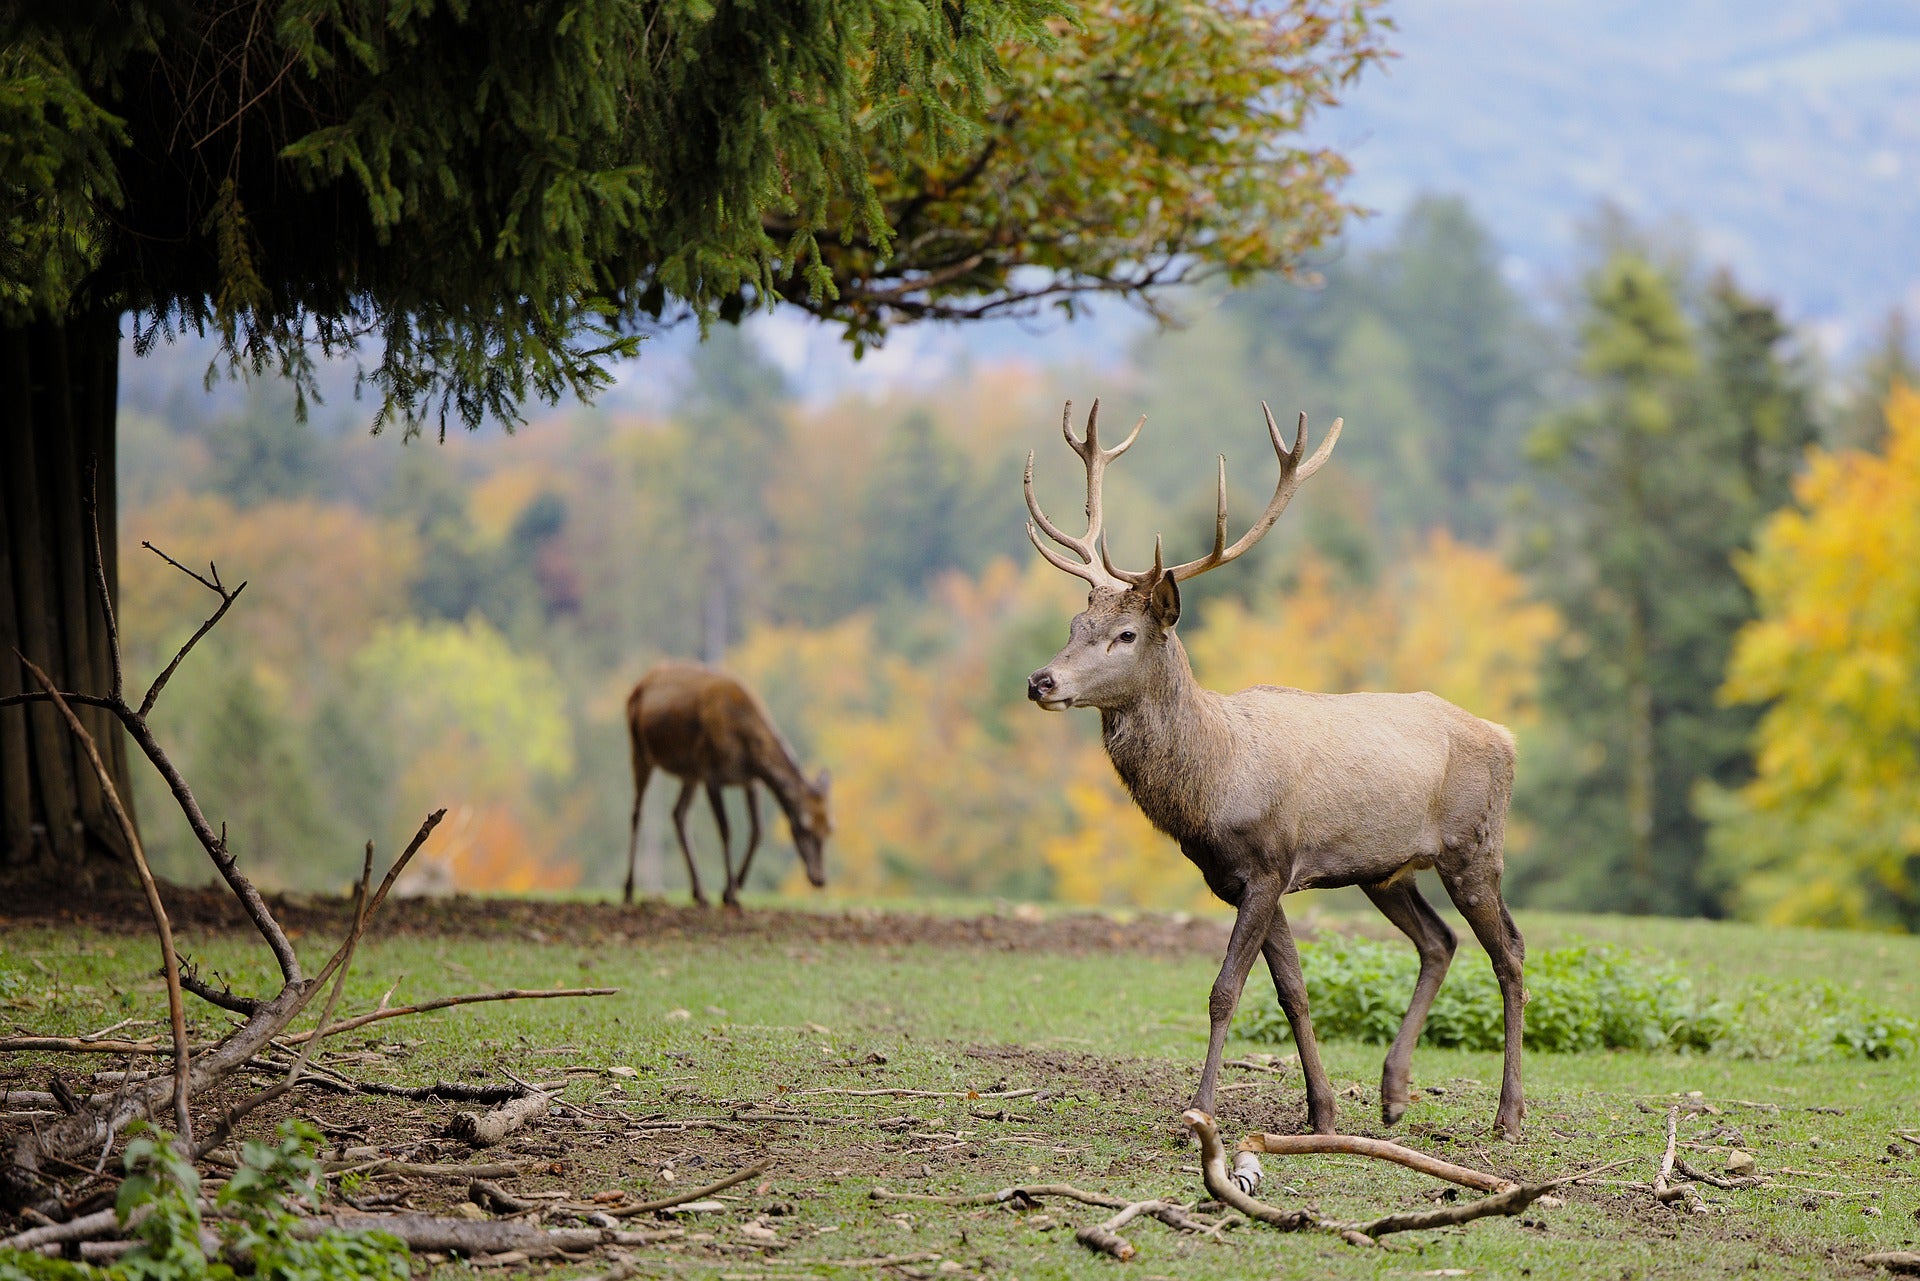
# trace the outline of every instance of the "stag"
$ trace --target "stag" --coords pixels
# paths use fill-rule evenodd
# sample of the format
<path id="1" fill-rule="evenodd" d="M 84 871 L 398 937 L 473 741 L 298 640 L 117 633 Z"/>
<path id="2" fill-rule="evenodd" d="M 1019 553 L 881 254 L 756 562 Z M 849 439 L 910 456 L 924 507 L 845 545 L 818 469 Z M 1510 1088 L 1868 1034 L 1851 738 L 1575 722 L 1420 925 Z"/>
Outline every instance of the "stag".
<path id="1" fill-rule="evenodd" d="M 1226 459 L 1220 460 L 1214 544 L 1207 556 L 1168 567 L 1157 538 L 1152 569 L 1128 572 L 1112 564 L 1102 529 L 1102 485 L 1106 466 L 1132 446 L 1146 419 L 1111 450 L 1099 444 L 1097 401 L 1078 440 L 1064 412 L 1061 430 L 1085 466 L 1087 531 L 1075 538 L 1049 520 L 1034 496 L 1031 452 L 1024 481 L 1031 541 L 1051 564 L 1091 585 L 1087 608 L 1072 620 L 1067 645 L 1029 678 L 1028 696 L 1043 709 L 1097 708 L 1110 760 L 1141 810 L 1196 865 L 1212 893 L 1238 910 L 1224 963 L 1210 993 L 1210 1042 L 1192 1107 L 1211 1112 L 1228 1027 L 1256 956 L 1264 956 L 1299 1052 L 1313 1132 L 1335 1133 L 1336 1103 L 1315 1043 L 1299 959 L 1281 901 L 1292 890 L 1356 885 L 1417 948 L 1421 965 L 1411 1001 L 1384 1063 L 1381 1088 L 1382 1119 L 1391 1126 L 1407 1108 L 1411 1053 L 1455 951 L 1456 936 L 1421 894 L 1414 873 L 1432 868 L 1489 956 L 1503 996 L 1505 1062 L 1494 1129 L 1517 1140 L 1524 1109 L 1520 1072 L 1524 944 L 1501 898 L 1504 830 L 1516 759 L 1512 734 L 1429 693 L 1323 694 L 1264 684 L 1227 696 L 1201 687 L 1177 636 L 1181 583 L 1240 557 L 1272 528 L 1300 485 L 1324 465 L 1341 433 L 1341 419 L 1310 458 L 1304 412 L 1291 447 L 1262 403 L 1281 475 L 1267 507 L 1244 536 L 1227 546 Z"/>
<path id="2" fill-rule="evenodd" d="M 824 771 L 809 781 L 761 701 L 738 680 L 695 663 L 661 663 L 646 673 L 628 697 L 627 712 L 636 793 L 631 818 L 629 861 L 623 901 L 632 903 L 642 801 L 653 771 L 659 768 L 683 781 L 672 815 L 695 903 L 708 906 L 689 846 L 685 822 L 697 785 L 705 788 L 720 836 L 726 881 L 722 902 L 738 908 L 738 890 L 745 882 L 762 833 L 755 783 L 767 785 L 786 815 L 794 843 L 812 885 L 825 886 L 821 846 L 831 831 L 828 803 L 829 775 Z M 737 877 L 731 863 L 730 828 L 720 789 L 730 785 L 744 788 L 749 827 L 748 841 Z"/>

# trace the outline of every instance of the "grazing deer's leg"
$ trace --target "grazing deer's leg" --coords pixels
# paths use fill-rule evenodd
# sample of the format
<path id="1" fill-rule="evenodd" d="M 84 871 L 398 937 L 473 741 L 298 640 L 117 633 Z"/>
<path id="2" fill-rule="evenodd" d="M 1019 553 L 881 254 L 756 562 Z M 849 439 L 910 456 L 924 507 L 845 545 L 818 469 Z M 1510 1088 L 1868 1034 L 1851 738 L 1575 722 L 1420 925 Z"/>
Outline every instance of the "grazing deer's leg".
<path id="1" fill-rule="evenodd" d="M 736 882 L 731 861 L 730 838 L 730 826 L 719 784 L 707 783 L 706 791 L 720 837 L 724 875 L 725 879 L 722 900 L 724 905 L 735 908 L 739 906 Z"/>
<path id="2" fill-rule="evenodd" d="M 1317 1043 L 1311 1024 L 1307 992 L 1296 947 L 1283 910 L 1276 905 L 1262 946 L 1276 989 L 1279 1002 L 1290 1026 L 1301 1064 L 1308 1103 L 1309 1128 L 1314 1133 L 1331 1134 L 1336 1132 L 1337 1108 L 1334 1094 L 1319 1055 Z"/>
<path id="3" fill-rule="evenodd" d="M 761 822 L 754 782 L 750 779 L 743 787 L 749 824 L 748 840 L 736 883 L 737 887 L 744 888 L 753 859 L 761 837 Z"/>
<path id="4" fill-rule="evenodd" d="M 1488 955 L 1502 994 L 1505 1038 L 1502 1086 L 1493 1131 L 1512 1142 L 1519 1140 L 1525 1108 L 1521 1080 L 1521 1056 L 1526 996 L 1523 979 L 1525 944 L 1505 906 L 1500 891 L 1499 869 L 1482 865 L 1441 873 L 1448 893 Z"/>
<path id="5" fill-rule="evenodd" d="M 674 807 L 673 814 L 676 832 L 685 862 L 693 899 L 697 905 L 704 907 L 710 905 L 699 880 L 686 831 L 686 817 L 693 799 L 695 783 L 690 780 L 684 782 Z"/>
<path id="6" fill-rule="evenodd" d="M 635 787 L 635 796 L 630 825 L 630 837 L 629 860 L 622 902 L 629 904 L 633 902 L 643 799 L 651 775 L 651 766 L 636 759 L 634 763 Z"/>
<path id="7" fill-rule="evenodd" d="M 1262 879 L 1246 887 L 1240 897 L 1237 916 L 1223 965 L 1212 987 L 1209 1001 L 1210 1037 L 1201 1080 L 1190 1106 L 1209 1113 L 1214 1111 L 1214 1093 L 1230 1023 L 1254 961 L 1261 952 L 1278 911 L 1279 885 Z"/>
<path id="8" fill-rule="evenodd" d="M 1425 1021 L 1445 977 L 1456 946 L 1456 936 L 1422 896 L 1412 875 L 1391 883 L 1361 887 L 1377 908 L 1412 941 L 1420 957 L 1419 975 L 1403 1023 L 1387 1055 L 1383 1069 L 1380 1101 L 1383 1121 L 1390 1126 L 1399 1120 L 1407 1108 L 1411 1055 Z"/>

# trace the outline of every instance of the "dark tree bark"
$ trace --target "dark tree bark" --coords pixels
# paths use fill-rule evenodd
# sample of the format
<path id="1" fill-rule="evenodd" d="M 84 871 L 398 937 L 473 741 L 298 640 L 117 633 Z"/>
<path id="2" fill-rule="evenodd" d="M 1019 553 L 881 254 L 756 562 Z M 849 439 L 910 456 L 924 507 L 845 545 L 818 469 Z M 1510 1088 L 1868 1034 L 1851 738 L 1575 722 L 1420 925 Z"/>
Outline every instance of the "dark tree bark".
<path id="1" fill-rule="evenodd" d="M 107 632 L 91 579 L 86 533 L 89 466 L 98 465 L 98 515 L 108 591 L 117 595 L 115 415 L 119 350 L 118 317 L 109 312 L 0 328 L 0 699 L 28 688 L 14 649 L 43 666 L 61 689 L 104 695 L 112 675 Z M 0 883 L 86 889 L 128 865 L 128 853 L 97 781 L 53 706 L 39 703 L 0 707 Z M 100 708 L 76 708 L 97 741 L 121 796 L 132 802 L 126 738 L 117 721 Z"/>

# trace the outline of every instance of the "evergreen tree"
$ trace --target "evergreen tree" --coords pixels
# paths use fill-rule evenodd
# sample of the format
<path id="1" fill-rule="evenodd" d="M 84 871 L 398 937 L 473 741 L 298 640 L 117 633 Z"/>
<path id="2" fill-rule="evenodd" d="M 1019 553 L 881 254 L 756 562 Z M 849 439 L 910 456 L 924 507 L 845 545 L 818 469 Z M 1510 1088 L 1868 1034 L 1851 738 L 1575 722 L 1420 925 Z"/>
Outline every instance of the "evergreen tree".
<path id="1" fill-rule="evenodd" d="M 1868 352 L 1855 373 L 1853 383 L 1838 410 L 1832 438 L 1836 445 L 1864 450 L 1879 450 L 1888 427 L 1885 408 L 1895 386 L 1920 387 L 1920 357 L 1915 354 L 1911 327 L 1903 310 L 1896 308 L 1889 312 L 1876 345 Z"/>
<path id="2" fill-rule="evenodd" d="M 1515 892 L 1539 902 L 1623 910 L 1689 913 L 1712 910 L 1715 897 L 1700 875 L 1705 833 L 1692 803 L 1700 784 L 1736 782 L 1751 769 L 1745 746 L 1752 713 L 1719 706 L 1714 697 L 1733 635 L 1753 615 L 1753 604 L 1733 565 L 1762 517 L 1785 500 L 1793 467 L 1814 434 L 1804 373 L 1782 353 L 1789 333 L 1769 305 L 1746 297 L 1724 276 L 1710 285 L 1696 318 L 1688 313 L 1683 284 L 1640 252 L 1615 251 L 1588 281 L 1580 367 L 1592 390 L 1587 403 L 1543 421 L 1530 444 L 1537 482 L 1525 555 L 1537 589 L 1566 619 L 1567 636 L 1548 662 L 1541 698 L 1552 733 L 1532 760 L 1522 808 L 1549 834 L 1538 857 L 1514 868 Z"/>
<path id="3" fill-rule="evenodd" d="M 137 352 L 181 331 L 213 332 L 234 369 L 287 375 L 303 397 L 316 388 L 317 357 L 353 354 L 378 403 L 375 424 L 512 421 L 522 401 L 594 391 L 647 327 L 685 316 L 725 320 L 777 300 L 843 323 L 858 342 L 876 341 L 893 322 L 1035 309 L 1097 290 L 1147 302 L 1162 284 L 1214 271 L 1237 275 L 1285 267 L 1340 224 L 1340 157 L 1288 138 L 1382 52 L 1371 0 L 1327 14 L 1308 0 L 1273 8 L 1234 0 L 1091 1 L 1070 27 L 1057 0 L 744 0 L 534 0 L 511 8 L 366 0 L 265 0 L 259 5 L 79 0 L 7 7 L 0 17 L 0 537 L 0 654 L 19 646 L 67 688 L 105 689 L 108 649 L 81 552 L 84 466 L 115 475 L 114 403 L 122 319 L 131 316 Z M 9 709 L 21 674 L 0 662 L 0 874 L 75 882 L 117 846 L 99 791 L 51 708 Z M 101 712 L 83 711 L 125 784 L 125 743 Z M 99 511 L 112 583 L 117 509 L 108 483 Z"/>

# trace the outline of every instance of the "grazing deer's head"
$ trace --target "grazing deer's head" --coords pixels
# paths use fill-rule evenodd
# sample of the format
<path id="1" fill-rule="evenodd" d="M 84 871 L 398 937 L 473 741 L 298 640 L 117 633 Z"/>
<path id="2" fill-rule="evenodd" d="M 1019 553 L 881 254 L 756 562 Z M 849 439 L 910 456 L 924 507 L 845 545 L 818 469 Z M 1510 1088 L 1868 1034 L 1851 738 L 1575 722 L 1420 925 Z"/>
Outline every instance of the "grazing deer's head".
<path id="1" fill-rule="evenodd" d="M 814 780 L 806 783 L 800 802 L 790 816 L 792 837 L 810 883 L 817 888 L 824 887 L 826 883 L 822 854 L 823 843 L 833 830 L 829 807 L 830 774 L 824 768 Z"/>
<path id="2" fill-rule="evenodd" d="M 1127 707 L 1163 687 L 1170 672 L 1183 666 L 1173 634 L 1180 615 L 1179 583 L 1237 558 L 1259 541 L 1278 519 L 1298 487 L 1325 462 L 1340 434 L 1342 420 L 1336 419 L 1328 437 L 1311 458 L 1305 458 L 1307 419 L 1302 412 L 1293 446 L 1289 450 L 1269 409 L 1262 403 L 1269 434 L 1280 463 L 1280 479 L 1264 512 L 1241 538 L 1228 547 L 1225 457 L 1219 460 L 1214 547 L 1205 557 L 1165 567 L 1160 541 L 1156 538 L 1154 566 L 1144 572 L 1119 569 L 1110 559 L 1103 530 L 1103 484 L 1106 465 L 1130 448 L 1145 423 L 1144 415 L 1128 437 L 1113 449 L 1101 449 L 1098 437 L 1098 400 L 1089 413 L 1084 439 L 1075 438 L 1070 425 L 1070 401 L 1062 416 L 1062 433 L 1086 466 L 1088 530 L 1083 537 L 1070 536 L 1053 523 L 1040 508 L 1033 490 L 1033 456 L 1030 451 L 1023 487 L 1031 517 L 1027 529 L 1033 544 L 1052 565 L 1091 584 L 1087 609 L 1072 620 L 1068 644 L 1028 680 L 1028 697 L 1046 710 Z M 1041 532 L 1079 559 L 1062 554 L 1041 540 Z"/>

